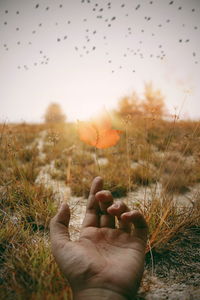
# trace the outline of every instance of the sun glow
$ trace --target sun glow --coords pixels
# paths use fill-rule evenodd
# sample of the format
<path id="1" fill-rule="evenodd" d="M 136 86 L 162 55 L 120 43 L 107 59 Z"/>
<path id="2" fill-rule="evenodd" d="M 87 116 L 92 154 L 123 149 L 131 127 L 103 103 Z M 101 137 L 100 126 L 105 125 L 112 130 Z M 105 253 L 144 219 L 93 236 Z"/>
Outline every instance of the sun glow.
<path id="1" fill-rule="evenodd" d="M 113 146 L 119 141 L 120 137 L 119 133 L 121 133 L 121 132 L 117 130 L 112 128 L 112 124 L 111 119 L 109 113 L 105 110 L 103 110 L 100 115 L 96 116 L 98 117 L 93 118 L 88 122 L 78 122 L 78 130 L 80 139 L 85 143 L 89 145 L 93 146 L 97 148 L 102 149 L 108 148 Z"/>
<path id="2" fill-rule="evenodd" d="M 97 96 L 93 98 L 85 98 L 81 100 L 83 101 L 75 101 L 70 103 L 64 107 L 67 116 L 69 120 L 74 121 L 78 121 L 76 120 L 82 121 L 86 121 L 96 117 L 104 111 L 111 110 L 116 106 L 116 101 L 104 102 Z"/>
<path id="3" fill-rule="evenodd" d="M 99 106 L 99 104 L 94 102 L 93 105 L 87 104 L 89 105 L 85 104 L 84 105 L 80 107 L 78 111 L 76 111 L 76 115 L 74 115 L 75 118 L 79 120 L 84 120 L 82 121 L 88 120 L 99 114 L 102 111 L 103 107 L 104 106 Z"/>

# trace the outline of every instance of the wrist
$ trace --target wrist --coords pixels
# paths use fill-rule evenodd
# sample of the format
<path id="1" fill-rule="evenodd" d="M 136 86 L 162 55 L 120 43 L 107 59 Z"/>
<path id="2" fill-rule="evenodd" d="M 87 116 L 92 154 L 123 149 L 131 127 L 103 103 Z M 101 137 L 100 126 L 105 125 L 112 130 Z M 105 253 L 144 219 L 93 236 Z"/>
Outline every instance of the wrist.
<path id="1" fill-rule="evenodd" d="M 88 289 L 82 290 L 74 292 L 73 293 L 73 300 L 114 300 L 126 300 L 130 299 L 130 298 L 111 290 L 100 288 L 90 288 Z"/>

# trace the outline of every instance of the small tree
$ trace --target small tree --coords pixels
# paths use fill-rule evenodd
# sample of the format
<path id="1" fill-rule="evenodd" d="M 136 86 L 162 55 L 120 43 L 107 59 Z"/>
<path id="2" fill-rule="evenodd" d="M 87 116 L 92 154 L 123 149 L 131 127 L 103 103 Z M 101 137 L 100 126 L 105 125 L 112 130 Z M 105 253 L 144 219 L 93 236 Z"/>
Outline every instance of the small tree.
<path id="1" fill-rule="evenodd" d="M 141 114 L 141 106 L 138 100 L 138 97 L 136 93 L 132 93 L 132 95 L 123 97 L 123 98 L 119 100 L 118 107 L 118 113 L 123 117 L 128 116 L 126 115 L 135 116 L 140 116 Z"/>
<path id="2" fill-rule="evenodd" d="M 44 116 L 45 122 L 48 123 L 60 123 L 65 122 L 66 118 L 66 116 L 63 112 L 60 105 L 57 103 L 51 103 L 47 108 L 46 112 Z"/>
<path id="3" fill-rule="evenodd" d="M 161 94 L 160 90 L 154 90 L 152 84 L 153 83 L 147 83 L 146 85 L 145 83 L 144 100 L 142 104 L 143 112 L 147 117 L 149 117 L 154 116 L 158 118 L 162 118 L 166 112 L 166 109 L 163 95 Z"/>

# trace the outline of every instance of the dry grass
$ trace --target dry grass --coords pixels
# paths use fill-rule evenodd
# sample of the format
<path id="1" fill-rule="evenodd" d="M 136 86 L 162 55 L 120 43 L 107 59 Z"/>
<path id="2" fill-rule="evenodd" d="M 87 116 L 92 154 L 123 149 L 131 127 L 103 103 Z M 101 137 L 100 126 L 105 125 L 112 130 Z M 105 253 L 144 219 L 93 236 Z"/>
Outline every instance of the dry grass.
<path id="1" fill-rule="evenodd" d="M 77 137 L 74 124 L 56 125 L 30 125 L 24 124 L 0 125 L 0 270 L 0 298 L 5 299 L 70 299 L 70 291 L 65 280 L 59 272 L 50 252 L 49 243 L 49 221 L 55 213 L 57 205 L 53 191 L 40 184 L 35 183 L 36 178 L 43 167 L 47 164 L 54 163 L 54 168 L 50 170 L 50 175 L 53 179 L 60 180 L 70 186 L 73 195 L 87 197 L 93 177 L 100 174 L 104 179 L 105 188 L 110 190 L 115 198 L 124 197 L 129 191 L 139 192 L 141 187 L 152 191 L 150 200 L 141 199 L 137 205 L 144 213 L 148 221 L 150 229 L 150 243 L 147 250 L 153 249 L 165 249 L 170 241 L 179 233 L 192 226 L 200 227 L 200 201 L 199 196 L 192 201 L 193 205 L 185 208 L 175 205 L 174 197 L 193 189 L 194 185 L 200 182 L 200 154 L 199 149 L 200 131 L 198 122 L 174 122 L 159 120 L 144 119 L 130 120 L 124 123 L 116 119 L 117 128 L 124 130 L 120 141 L 115 147 L 95 152 L 93 148 L 82 143 Z M 44 136 L 43 157 L 38 148 L 41 132 L 46 132 Z M 160 196 L 154 191 L 159 182 L 162 187 Z M 101 158 L 107 158 L 107 163 L 98 166 L 97 161 L 101 162 Z M 135 202 L 129 204 L 135 206 Z"/>

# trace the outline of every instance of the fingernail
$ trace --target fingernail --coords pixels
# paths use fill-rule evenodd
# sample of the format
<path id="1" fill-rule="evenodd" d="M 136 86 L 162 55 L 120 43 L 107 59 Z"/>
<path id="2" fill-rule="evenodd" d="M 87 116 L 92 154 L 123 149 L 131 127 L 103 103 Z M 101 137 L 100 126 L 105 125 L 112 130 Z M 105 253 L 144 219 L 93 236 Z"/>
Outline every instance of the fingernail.
<path id="1" fill-rule="evenodd" d="M 65 206 L 65 202 L 62 202 L 59 207 L 58 210 L 61 211 L 62 211 L 64 206 Z"/>
<path id="2" fill-rule="evenodd" d="M 114 203 L 111 207 L 111 208 L 118 209 L 120 206 L 120 204 L 118 203 Z"/>
<path id="3" fill-rule="evenodd" d="M 128 211 L 130 212 L 126 212 L 121 215 L 124 217 L 128 217 L 132 216 L 132 211 Z"/>

